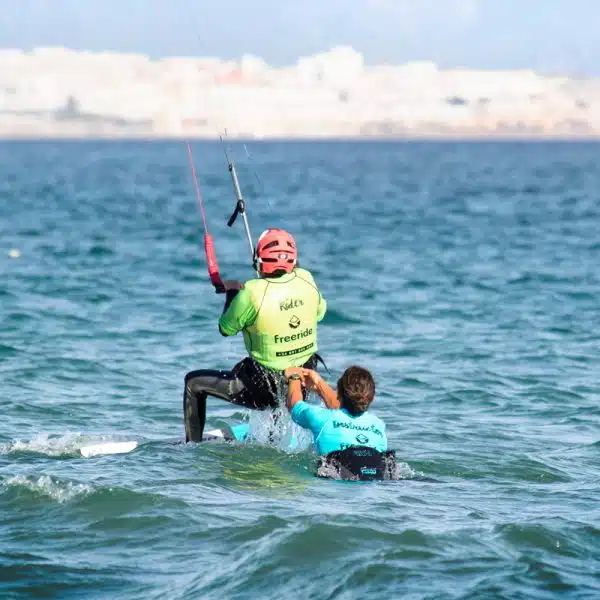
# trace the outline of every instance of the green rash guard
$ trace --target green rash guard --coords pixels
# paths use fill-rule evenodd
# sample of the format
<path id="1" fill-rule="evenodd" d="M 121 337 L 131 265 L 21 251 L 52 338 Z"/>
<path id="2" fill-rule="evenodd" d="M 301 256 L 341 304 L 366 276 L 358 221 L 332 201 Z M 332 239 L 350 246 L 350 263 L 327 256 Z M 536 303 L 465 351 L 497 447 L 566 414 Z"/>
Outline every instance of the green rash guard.
<path id="1" fill-rule="evenodd" d="M 318 350 L 317 341 L 317 323 L 322 320 L 326 312 L 326 301 L 321 295 L 310 272 L 297 267 L 293 272 L 276 278 L 261 278 L 248 281 L 235 297 L 228 308 L 219 319 L 219 325 L 223 334 L 231 336 L 242 331 L 247 352 L 259 363 L 272 370 L 280 371 L 292 366 L 301 366 Z"/>

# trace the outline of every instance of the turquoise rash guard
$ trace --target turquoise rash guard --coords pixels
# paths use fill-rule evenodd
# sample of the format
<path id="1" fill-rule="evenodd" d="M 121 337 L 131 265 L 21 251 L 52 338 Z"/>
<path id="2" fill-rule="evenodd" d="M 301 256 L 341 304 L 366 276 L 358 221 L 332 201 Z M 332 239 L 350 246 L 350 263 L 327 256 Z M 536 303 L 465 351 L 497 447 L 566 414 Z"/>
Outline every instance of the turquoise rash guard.
<path id="1" fill-rule="evenodd" d="M 300 400 L 294 406 L 291 412 L 291 418 L 298 425 L 312 432 L 317 451 L 321 455 L 355 446 L 367 446 L 382 452 L 387 451 L 387 440 L 384 421 L 367 411 L 358 416 L 352 416 L 344 409 L 330 409 L 314 406 Z"/>

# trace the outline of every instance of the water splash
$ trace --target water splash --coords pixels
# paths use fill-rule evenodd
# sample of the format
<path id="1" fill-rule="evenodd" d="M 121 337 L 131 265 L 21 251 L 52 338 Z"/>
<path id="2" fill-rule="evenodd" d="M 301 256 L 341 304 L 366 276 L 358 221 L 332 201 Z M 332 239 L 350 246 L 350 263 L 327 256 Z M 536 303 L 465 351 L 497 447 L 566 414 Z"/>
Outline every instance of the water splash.
<path id="1" fill-rule="evenodd" d="M 67 482 L 58 480 L 46 475 L 41 476 L 37 478 L 20 475 L 8 478 L 2 486 L 8 488 L 14 487 L 24 489 L 34 493 L 34 494 L 47 497 L 59 503 L 64 503 L 72 500 L 75 498 L 85 496 L 94 490 L 91 486 L 67 481 Z"/>
<path id="2" fill-rule="evenodd" d="M 63 435 L 55 436 L 45 433 L 41 433 L 30 440 L 18 440 L 0 445 L 0 455 L 4 454 L 6 455 L 22 453 L 30 453 L 39 454 L 51 457 L 79 456 L 82 448 L 90 445 L 120 441 L 111 436 L 85 436 L 80 433 L 68 433 Z"/>
<path id="3" fill-rule="evenodd" d="M 12 442 L 0 445 L 0 454 L 27 453 L 35 453 L 53 457 L 76 454 L 85 443 L 84 437 L 78 433 L 70 433 L 55 437 L 45 433 L 40 433 L 32 439 L 28 441 L 18 439 Z"/>
<path id="4" fill-rule="evenodd" d="M 287 408 L 280 407 L 273 411 L 251 411 L 249 418 L 249 437 L 253 442 L 274 447 L 282 451 L 292 453 L 300 452 L 309 448 L 311 444 L 311 434 L 294 423 Z"/>

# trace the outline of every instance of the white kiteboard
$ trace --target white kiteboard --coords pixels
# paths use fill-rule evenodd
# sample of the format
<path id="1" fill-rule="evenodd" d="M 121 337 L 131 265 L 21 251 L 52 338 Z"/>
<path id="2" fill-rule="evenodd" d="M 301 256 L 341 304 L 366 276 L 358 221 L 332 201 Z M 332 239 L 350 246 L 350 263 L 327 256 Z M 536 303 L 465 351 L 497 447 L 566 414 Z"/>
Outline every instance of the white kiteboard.
<path id="1" fill-rule="evenodd" d="M 136 441 L 129 441 L 125 442 L 106 442 L 87 445 L 80 448 L 80 452 L 83 457 L 91 457 L 96 456 L 127 453 L 133 451 L 138 445 Z"/>

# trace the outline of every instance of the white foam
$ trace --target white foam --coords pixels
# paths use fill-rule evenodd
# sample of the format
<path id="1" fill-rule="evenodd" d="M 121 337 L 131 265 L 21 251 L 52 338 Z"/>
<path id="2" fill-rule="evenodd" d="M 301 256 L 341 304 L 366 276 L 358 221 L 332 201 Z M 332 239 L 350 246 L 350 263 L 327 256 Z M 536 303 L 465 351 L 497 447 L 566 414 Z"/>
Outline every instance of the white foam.
<path id="1" fill-rule="evenodd" d="M 0 446 L 0 454 L 8 454 L 18 452 L 29 452 L 47 455 L 48 456 L 59 456 L 76 453 L 84 442 L 81 435 L 77 433 L 73 433 L 51 438 L 48 434 L 40 434 L 28 441 L 19 440 Z"/>
<path id="2" fill-rule="evenodd" d="M 311 433 L 301 428 L 292 421 L 289 412 L 286 408 L 281 407 L 273 411 L 251 411 L 249 419 L 249 435 L 248 437 L 260 444 L 268 445 L 289 453 L 299 452 L 307 449 L 311 443 Z M 277 421 L 273 422 L 275 416 Z"/>
<path id="3" fill-rule="evenodd" d="M 24 476 L 15 476 L 6 480 L 5 484 L 9 486 L 25 488 L 35 493 L 46 496 L 57 502 L 62 503 L 72 500 L 73 498 L 86 495 L 92 491 L 92 487 L 85 484 L 78 484 L 70 482 L 62 482 L 51 478 L 50 476 L 44 475 L 36 479 Z"/>
<path id="4" fill-rule="evenodd" d="M 398 479 L 411 479 L 416 478 L 417 472 L 406 463 L 404 462 L 396 462 L 395 474 Z M 420 475 L 424 475 L 422 472 Z"/>
<path id="5" fill-rule="evenodd" d="M 47 434 L 40 434 L 29 441 L 17 440 L 11 443 L 0 445 L 0 454 L 7 454 L 21 452 L 29 452 L 48 456 L 81 455 L 85 457 L 107 454 L 113 454 L 129 452 L 137 447 L 137 442 L 133 441 L 121 442 L 112 440 L 92 439 L 85 437 L 78 433 L 71 433 L 56 437 L 52 437 Z"/>

